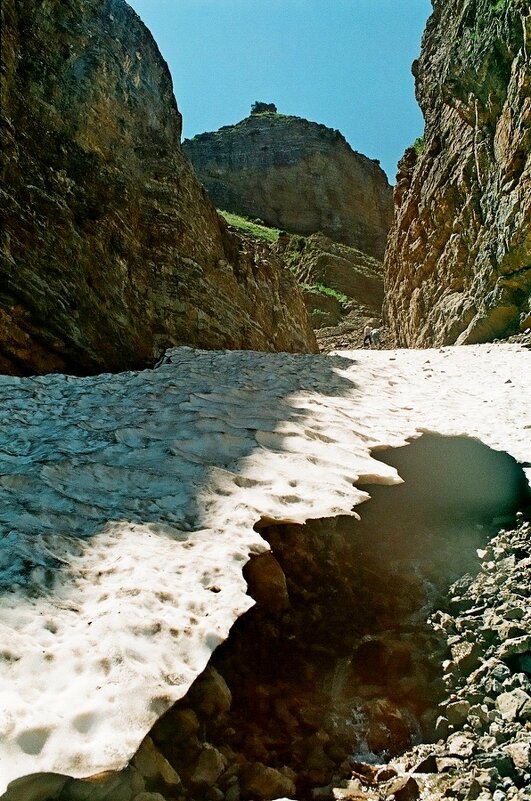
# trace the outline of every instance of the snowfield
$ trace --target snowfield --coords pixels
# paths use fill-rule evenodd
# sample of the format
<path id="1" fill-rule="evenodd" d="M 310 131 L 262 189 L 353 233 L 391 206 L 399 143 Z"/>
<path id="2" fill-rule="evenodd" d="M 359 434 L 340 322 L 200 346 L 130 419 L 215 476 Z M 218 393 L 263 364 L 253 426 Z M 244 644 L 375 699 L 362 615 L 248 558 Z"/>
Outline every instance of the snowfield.
<path id="1" fill-rule="evenodd" d="M 44 771 L 79 777 L 125 766 L 157 718 L 185 693 L 237 618 L 252 605 L 241 570 L 250 556 L 270 547 L 252 527 L 260 520 L 303 522 L 308 519 L 351 513 L 368 495 L 355 485 L 370 482 L 393 484 L 401 480 L 393 468 L 377 460 L 377 449 L 400 446 L 425 432 L 473 437 L 523 463 L 531 480 L 531 353 L 521 346 L 496 344 L 423 350 L 359 350 L 318 356 L 176 349 L 168 352 L 171 362 L 154 370 L 83 378 L 55 375 L 27 378 L 0 376 L 0 794 L 15 778 Z"/>

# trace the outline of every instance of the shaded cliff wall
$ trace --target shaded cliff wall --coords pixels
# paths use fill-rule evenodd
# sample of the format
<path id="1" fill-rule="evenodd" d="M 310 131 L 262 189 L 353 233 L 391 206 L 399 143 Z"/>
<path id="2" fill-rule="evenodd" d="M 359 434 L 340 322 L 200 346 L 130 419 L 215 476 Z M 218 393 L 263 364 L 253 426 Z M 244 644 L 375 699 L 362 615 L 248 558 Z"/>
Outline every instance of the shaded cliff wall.
<path id="1" fill-rule="evenodd" d="M 302 118 L 269 112 L 252 114 L 237 124 L 223 127 L 216 132 L 201 134 L 183 142 L 183 149 L 191 160 L 201 181 L 217 206 L 232 212 L 262 219 L 268 225 L 305 235 L 320 231 L 335 240 L 357 248 L 377 258 L 383 258 L 387 235 L 392 219 L 392 193 L 385 174 L 376 162 L 354 151 L 339 132 Z"/>
<path id="2" fill-rule="evenodd" d="M 300 294 L 288 273 L 227 232 L 180 149 L 181 119 L 173 95 L 170 74 L 149 31 L 124 0 L 1 0 L 2 66 L 0 130 L 2 158 L 0 165 L 2 226 L 0 286 L 0 371 L 18 374 L 56 370 L 82 373 L 138 367 L 170 345 L 185 344 L 216 348 L 243 348 L 308 351 L 316 348 Z"/>
<path id="3" fill-rule="evenodd" d="M 530 325 L 531 263 L 531 77 L 529 63 L 531 48 L 531 16 L 527 0 L 435 0 L 423 39 L 421 57 L 414 65 L 417 97 L 425 118 L 424 144 L 408 150 L 400 163 L 395 192 L 395 216 L 385 260 L 385 314 L 391 332 L 399 345 L 418 346 L 482 342 L 514 333 Z"/>

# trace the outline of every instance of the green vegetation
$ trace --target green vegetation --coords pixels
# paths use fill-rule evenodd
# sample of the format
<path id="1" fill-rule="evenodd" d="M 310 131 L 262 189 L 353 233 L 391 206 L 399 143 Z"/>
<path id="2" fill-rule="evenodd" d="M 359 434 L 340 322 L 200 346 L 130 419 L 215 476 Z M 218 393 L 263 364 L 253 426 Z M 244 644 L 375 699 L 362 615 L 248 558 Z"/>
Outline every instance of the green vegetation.
<path id="1" fill-rule="evenodd" d="M 334 298 L 342 304 L 348 302 L 348 297 L 343 293 L 321 283 L 312 284 L 312 285 L 301 283 L 302 288 L 314 294 L 323 294 Z"/>
<path id="2" fill-rule="evenodd" d="M 417 155 L 421 155 L 423 152 L 425 147 L 425 143 L 424 136 L 420 136 L 414 141 L 412 146 L 415 151 Z"/>
<path id="3" fill-rule="evenodd" d="M 510 2 L 510 0 L 490 0 L 493 4 L 493 8 L 495 12 L 499 12 L 504 10 L 509 6 Z"/>
<path id="4" fill-rule="evenodd" d="M 239 229 L 244 233 L 264 239 L 270 242 L 274 242 L 278 239 L 280 231 L 276 228 L 267 227 L 263 223 L 252 220 L 250 218 L 222 210 L 218 209 L 218 213 L 222 216 L 229 225 Z"/>

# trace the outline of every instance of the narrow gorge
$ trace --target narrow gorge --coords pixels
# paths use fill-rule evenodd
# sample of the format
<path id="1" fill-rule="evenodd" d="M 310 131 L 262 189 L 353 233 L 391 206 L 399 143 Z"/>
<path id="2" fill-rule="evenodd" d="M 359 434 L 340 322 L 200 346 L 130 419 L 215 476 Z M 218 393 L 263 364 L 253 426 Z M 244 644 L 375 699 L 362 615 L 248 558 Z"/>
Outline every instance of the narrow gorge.
<path id="1" fill-rule="evenodd" d="M 0 801 L 531 801 L 531 408 L 529 55 L 531 16 L 524 0 L 434 0 L 414 74 L 426 131 L 401 160 L 394 195 L 378 162 L 355 151 L 339 131 L 257 102 L 242 121 L 180 142 L 182 125 L 169 70 L 149 30 L 124 0 L 1 0 L 0 530 Z M 382 323 L 382 347 L 362 347 L 362 326 Z"/>

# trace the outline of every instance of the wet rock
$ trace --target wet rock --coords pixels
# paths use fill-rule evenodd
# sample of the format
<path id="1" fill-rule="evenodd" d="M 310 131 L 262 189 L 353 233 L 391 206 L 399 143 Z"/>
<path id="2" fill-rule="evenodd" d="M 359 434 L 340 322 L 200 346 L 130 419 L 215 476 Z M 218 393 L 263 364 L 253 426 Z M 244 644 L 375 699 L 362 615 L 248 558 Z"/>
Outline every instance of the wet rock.
<path id="1" fill-rule="evenodd" d="M 175 708 L 171 710 L 171 714 L 164 717 L 157 722 L 154 730 L 157 740 L 162 742 L 169 740 L 177 743 L 189 740 L 196 735 L 200 727 L 200 723 L 195 711 L 187 708 Z"/>
<path id="2" fill-rule="evenodd" d="M 133 801 L 136 795 L 145 791 L 145 783 L 138 770 L 129 766 L 125 771 L 105 773 L 97 775 L 85 780 L 70 780 L 66 782 L 62 791 L 58 797 L 59 801 L 107 801 L 111 798 L 115 801 Z M 43 796 L 37 796 L 35 801 L 39 801 Z"/>
<path id="3" fill-rule="evenodd" d="M 134 797 L 133 801 L 166 801 L 163 795 L 157 792 L 143 792 Z"/>

